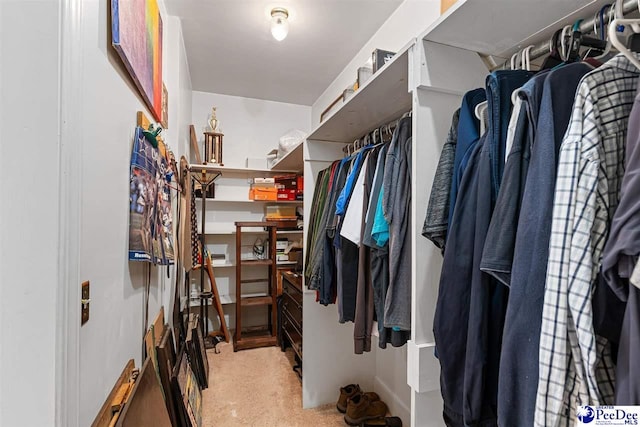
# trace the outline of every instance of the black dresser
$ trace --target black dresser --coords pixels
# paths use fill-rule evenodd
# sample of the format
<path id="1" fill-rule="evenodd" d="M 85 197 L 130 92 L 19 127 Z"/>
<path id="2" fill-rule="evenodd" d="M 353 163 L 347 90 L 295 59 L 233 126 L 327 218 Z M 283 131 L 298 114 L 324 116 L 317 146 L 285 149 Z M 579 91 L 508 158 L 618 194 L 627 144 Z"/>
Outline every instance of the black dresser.
<path id="1" fill-rule="evenodd" d="M 280 304 L 281 336 L 281 348 L 284 352 L 289 346 L 294 350 L 296 364 L 293 369 L 302 377 L 302 308 L 303 302 L 302 279 L 302 275 L 289 271 L 282 271 L 282 295 Z"/>

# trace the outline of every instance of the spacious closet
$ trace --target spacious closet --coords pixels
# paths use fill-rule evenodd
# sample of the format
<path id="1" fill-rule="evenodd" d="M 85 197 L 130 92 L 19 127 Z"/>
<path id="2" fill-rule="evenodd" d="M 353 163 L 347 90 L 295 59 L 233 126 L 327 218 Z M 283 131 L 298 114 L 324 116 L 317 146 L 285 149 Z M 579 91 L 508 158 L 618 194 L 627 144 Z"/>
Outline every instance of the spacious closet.
<path id="1" fill-rule="evenodd" d="M 454 113 L 460 108 L 465 94 L 474 89 L 492 86 L 504 90 L 494 93 L 494 111 L 498 111 L 497 100 L 510 84 L 507 120 L 511 117 L 511 92 L 523 86 L 534 74 L 516 61 L 532 57 L 532 70 L 540 70 L 564 26 L 566 35 L 578 30 L 583 43 L 579 50 L 580 56 L 597 56 L 605 61 L 614 56 L 607 43 L 609 21 L 624 16 L 637 16 L 639 4 L 634 1 L 621 2 L 617 7 L 596 1 L 536 2 L 488 2 L 468 0 L 456 2 L 450 9 L 402 49 L 349 100 L 314 129 L 305 142 L 305 180 L 310 188 L 324 188 L 318 182 L 335 164 L 365 145 L 379 143 L 369 138 L 369 133 L 410 114 L 412 127 L 411 200 L 410 224 L 411 240 L 411 316 L 410 339 L 404 347 L 382 349 L 377 345 L 379 337 L 375 325 L 370 353 L 354 354 L 354 327 L 340 324 L 341 308 L 335 305 L 325 307 L 318 303 L 323 294 L 316 289 L 306 289 L 304 303 L 305 329 L 304 349 L 307 366 L 303 380 L 303 403 L 310 407 L 332 399 L 334 389 L 348 377 L 361 384 L 371 385 L 398 412 L 410 411 L 411 426 L 442 425 L 442 395 L 440 358 L 448 357 L 447 340 L 455 335 L 441 335 L 443 353 L 438 354 L 433 329 L 442 334 L 442 326 L 434 325 L 434 318 L 455 323 L 448 330 L 463 328 L 466 341 L 467 327 L 463 316 L 458 326 L 447 309 L 457 314 L 459 309 L 439 300 L 439 287 L 450 285 L 450 274 L 441 277 L 444 253 L 422 234 L 429 200 L 443 146 L 448 139 Z M 592 65 L 575 65 L 555 75 L 569 86 L 560 95 L 568 106 L 572 105 L 580 77 L 595 69 Z M 627 110 L 621 119 L 625 126 L 636 88 L 633 79 L 637 70 L 624 58 L 619 60 L 628 70 L 630 95 L 626 96 Z M 491 83 L 490 71 L 513 68 L 519 76 L 508 83 Z M 605 392 L 604 400 L 582 398 L 567 404 L 575 411 L 577 404 L 612 404 L 616 401 Z M 528 390 L 515 388 L 511 398 L 516 407 L 512 412 L 524 410 L 519 400 L 532 400 Z M 535 328 L 535 324 L 517 323 L 517 312 L 508 319 L 511 335 L 514 328 Z M 318 206 L 311 196 L 305 199 L 305 216 L 309 217 Z M 504 148 L 495 155 L 502 158 L 504 172 L 517 166 L 505 166 L 510 151 Z M 516 363 L 525 363 L 522 351 L 511 351 Z M 448 258 L 459 258 L 465 249 L 457 247 Z M 499 251 L 510 246 L 499 239 L 493 246 Z M 522 209 L 535 216 L 536 201 Z M 540 114 L 549 114 L 534 97 L 531 108 L 543 108 Z M 558 392 L 549 388 L 547 395 L 562 402 Z M 465 290 L 451 290 L 453 299 L 460 298 Z M 530 301 L 533 310 L 542 310 L 542 302 Z M 311 250 L 313 243 L 306 234 L 305 250 Z M 506 79 L 507 72 L 498 71 L 496 79 Z M 621 168 L 625 158 L 618 156 L 614 162 Z M 465 260 L 458 260 L 457 268 L 466 268 Z M 535 233 L 530 236 L 529 245 L 537 242 Z M 505 425 L 515 425 L 513 420 L 504 418 Z M 526 351 L 538 352 L 538 344 Z M 525 375 L 520 367 L 513 375 Z M 560 57 L 549 69 L 563 62 Z M 547 190 L 547 196 L 553 200 L 553 191 Z M 444 304 L 437 315 L 436 304 Z M 518 345 L 509 337 L 508 345 Z M 461 376 L 465 369 L 456 365 Z M 509 171 L 509 180 L 513 179 L 514 171 Z M 501 357 L 499 350 L 491 357 Z M 448 298 L 440 289 L 441 298 Z"/>
<path id="2" fill-rule="evenodd" d="M 611 405 L 640 405 L 639 339 L 640 281 L 636 176 L 640 62 L 640 0 L 425 0 L 301 2 L 267 5 L 254 1 L 109 0 L 0 1 L 0 128 L 1 150 L 0 426 L 112 426 L 131 409 L 136 425 L 145 425 L 150 411 L 172 425 L 267 425 L 277 418 L 280 425 L 343 425 L 342 406 L 376 402 L 408 426 L 486 427 L 573 426 L 614 420 L 635 426 L 640 418 L 631 408 L 608 416 Z M 141 3 L 150 17 L 132 31 L 140 58 L 128 54 L 120 39 L 130 21 L 117 19 Z M 276 162 L 267 161 L 278 141 L 290 132 L 307 135 Z M 155 409 L 126 401 L 137 390 L 148 390 Z M 214 396 L 218 373 L 229 374 Z M 226 411 L 226 424 L 218 422 L 218 411 Z M 228 38 L 214 35 L 220 25 Z"/>

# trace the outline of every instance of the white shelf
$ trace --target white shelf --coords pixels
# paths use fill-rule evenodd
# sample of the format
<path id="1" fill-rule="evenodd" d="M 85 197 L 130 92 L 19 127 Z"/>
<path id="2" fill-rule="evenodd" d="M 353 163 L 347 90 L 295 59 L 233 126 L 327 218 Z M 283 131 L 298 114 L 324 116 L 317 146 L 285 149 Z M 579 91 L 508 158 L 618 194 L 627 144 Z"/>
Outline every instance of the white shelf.
<path id="1" fill-rule="evenodd" d="M 303 232 L 303 230 L 277 230 L 276 233 L 279 234 L 302 234 Z"/>
<path id="2" fill-rule="evenodd" d="M 412 97 L 408 87 L 408 69 L 409 49 L 415 44 L 415 40 L 402 49 L 367 81 L 359 90 L 312 131 L 307 140 L 343 143 L 350 143 L 378 127 L 398 118 L 404 113 L 411 110 L 412 104 Z"/>
<path id="3" fill-rule="evenodd" d="M 591 17 L 605 4 L 599 0 L 565 0 L 561 1 L 549 0 L 532 1 L 528 0 L 459 0 L 438 19 L 421 35 L 420 39 L 472 51 L 504 58 L 508 57 L 518 49 L 550 38 L 556 30 L 566 25 L 575 23 L 576 19 Z"/>
<path id="4" fill-rule="evenodd" d="M 282 262 L 277 262 L 277 265 L 281 266 L 292 265 L 298 264 L 297 263 L 297 261 L 280 261 Z"/>
<path id="5" fill-rule="evenodd" d="M 207 203 L 211 202 L 226 203 L 262 203 L 285 204 L 301 204 L 305 201 L 301 200 L 289 201 L 280 200 L 276 201 L 272 200 L 261 200 L 239 199 L 215 198 L 206 198 Z M 196 201 L 201 203 L 202 199 L 201 198 L 197 198 Z"/>
<path id="6" fill-rule="evenodd" d="M 236 300 L 235 295 L 222 295 L 221 293 L 220 297 L 220 301 L 222 305 L 234 304 Z M 194 308 L 195 307 L 200 307 L 200 299 L 189 299 L 190 307 Z M 208 302 L 209 306 L 211 304 L 209 300 Z M 206 299 L 211 300 L 211 297 Z"/>
<path id="7" fill-rule="evenodd" d="M 223 264 L 212 264 L 213 268 L 224 268 L 235 267 L 236 265 L 235 263 L 231 262 L 226 262 Z"/>
<path id="8" fill-rule="evenodd" d="M 284 172 L 288 170 L 297 170 L 298 172 L 302 171 L 304 167 L 303 156 L 303 141 L 302 141 L 288 153 L 283 157 L 276 162 L 271 168 L 272 171 L 276 172 Z"/>
<path id="9" fill-rule="evenodd" d="M 234 293 L 234 295 L 220 294 L 220 301 L 222 305 L 236 304 L 236 297 Z M 242 295 L 242 297 L 247 298 L 258 297 L 262 297 L 271 296 L 267 293 L 261 292 L 255 293 L 247 293 Z M 190 307 L 200 307 L 200 299 L 189 299 Z M 211 297 L 206 299 L 211 300 Z"/>
<path id="10" fill-rule="evenodd" d="M 264 173 L 268 174 L 295 173 L 300 172 L 297 170 L 285 170 L 281 169 L 277 170 L 257 168 L 235 167 L 218 166 L 214 165 L 209 165 L 189 164 L 189 170 L 193 173 L 200 173 L 203 169 L 207 172 L 219 172 L 223 173 L 246 174 Z"/>
<path id="11" fill-rule="evenodd" d="M 205 235 L 233 235 L 237 234 L 235 229 L 233 230 L 214 230 L 205 232 Z M 268 234 L 268 231 L 260 230 L 245 230 L 243 229 L 242 233 L 245 234 Z M 200 233 L 200 230 L 197 231 Z"/>

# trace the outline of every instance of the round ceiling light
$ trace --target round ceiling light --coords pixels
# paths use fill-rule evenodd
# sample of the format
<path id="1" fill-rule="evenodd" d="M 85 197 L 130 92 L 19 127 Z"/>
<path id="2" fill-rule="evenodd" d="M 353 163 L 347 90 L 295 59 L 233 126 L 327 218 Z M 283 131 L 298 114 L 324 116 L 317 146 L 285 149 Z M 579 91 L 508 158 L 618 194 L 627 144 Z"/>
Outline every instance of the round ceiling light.
<path id="1" fill-rule="evenodd" d="M 271 31 L 272 35 L 277 41 L 281 41 L 285 39 L 288 33 L 289 29 L 289 24 L 288 20 L 289 14 L 286 8 L 277 8 L 271 9 Z"/>

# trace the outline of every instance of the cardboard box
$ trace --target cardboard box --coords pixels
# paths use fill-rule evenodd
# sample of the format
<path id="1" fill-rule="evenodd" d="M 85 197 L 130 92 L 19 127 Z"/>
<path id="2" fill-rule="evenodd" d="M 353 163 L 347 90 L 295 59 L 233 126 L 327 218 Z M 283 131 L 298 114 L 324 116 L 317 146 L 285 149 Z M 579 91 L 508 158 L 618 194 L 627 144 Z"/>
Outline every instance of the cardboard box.
<path id="1" fill-rule="evenodd" d="M 295 201 L 296 199 L 297 194 L 297 190 L 295 189 L 288 190 L 286 189 L 278 189 L 277 194 L 277 200 L 282 201 Z"/>
<path id="2" fill-rule="evenodd" d="M 252 178 L 250 182 L 253 184 L 275 184 L 275 180 L 274 178 L 254 177 L 256 178 Z"/>
<path id="3" fill-rule="evenodd" d="M 286 250 L 289 244 L 289 243 L 288 239 L 284 238 L 285 239 L 277 239 L 276 244 L 276 250 L 278 251 L 282 251 Z"/>
<path id="4" fill-rule="evenodd" d="M 287 175 L 285 176 L 279 176 L 275 177 L 275 181 L 276 185 L 279 188 L 291 190 L 289 189 L 297 189 L 297 175 Z"/>
<path id="5" fill-rule="evenodd" d="M 265 217 L 267 220 L 272 219 L 297 219 L 296 211 L 296 207 L 291 205 L 269 205 L 265 207 Z"/>
<path id="6" fill-rule="evenodd" d="M 457 0 L 441 0 L 441 14 L 445 13 Z"/>
<path id="7" fill-rule="evenodd" d="M 381 68 L 389 61 L 392 59 L 396 52 L 387 51 L 379 49 L 375 49 L 372 54 L 373 73 L 375 73 Z"/>
<path id="8" fill-rule="evenodd" d="M 298 176 L 297 182 L 298 180 L 297 187 L 297 200 L 303 200 L 304 188 L 304 177 L 302 176 Z"/>
<path id="9" fill-rule="evenodd" d="M 278 252 L 276 261 L 279 262 L 285 262 L 289 261 L 289 257 L 288 254 L 280 253 L 279 254 Z"/>
<path id="10" fill-rule="evenodd" d="M 249 193 L 249 200 L 268 201 L 278 201 L 278 190 L 274 187 L 255 187 L 251 186 Z"/>

